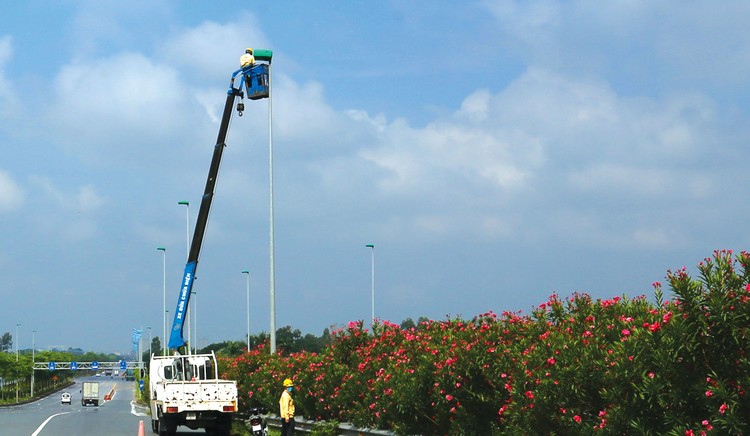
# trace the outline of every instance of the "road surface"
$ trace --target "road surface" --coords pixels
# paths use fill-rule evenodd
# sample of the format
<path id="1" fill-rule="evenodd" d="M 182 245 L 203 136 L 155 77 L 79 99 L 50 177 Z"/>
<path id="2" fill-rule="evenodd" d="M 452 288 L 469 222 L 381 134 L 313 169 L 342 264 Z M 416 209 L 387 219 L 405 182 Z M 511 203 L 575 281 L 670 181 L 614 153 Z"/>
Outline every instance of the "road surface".
<path id="1" fill-rule="evenodd" d="M 103 377 L 78 378 L 75 384 L 64 390 L 32 403 L 12 407 L 0 408 L 0 434 L 10 436 L 84 436 L 119 435 L 136 436 L 138 432 L 139 421 L 144 420 L 145 435 L 151 435 L 150 420 L 146 410 L 135 405 L 134 396 L 135 383 L 117 378 Z M 81 406 L 81 385 L 82 381 L 97 381 L 100 385 L 100 406 Z M 69 392 L 73 397 L 70 405 L 62 404 L 60 400 L 62 392 Z M 115 393 L 111 400 L 105 402 L 104 397 L 114 387 Z"/>

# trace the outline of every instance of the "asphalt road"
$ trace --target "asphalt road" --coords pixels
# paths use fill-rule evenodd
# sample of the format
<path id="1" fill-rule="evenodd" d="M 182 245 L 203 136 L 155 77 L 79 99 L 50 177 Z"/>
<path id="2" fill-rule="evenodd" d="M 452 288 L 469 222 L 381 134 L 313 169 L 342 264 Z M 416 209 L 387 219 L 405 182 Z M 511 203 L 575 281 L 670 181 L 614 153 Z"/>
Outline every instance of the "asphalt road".
<path id="1" fill-rule="evenodd" d="M 139 421 L 143 420 L 146 435 L 151 435 L 150 420 L 146 410 L 137 408 L 133 402 L 135 385 L 117 378 L 101 377 L 91 377 L 77 380 L 76 384 L 66 389 L 73 397 L 70 405 L 60 403 L 61 391 L 33 403 L 0 409 L 0 434 L 10 436 L 86 436 L 119 435 L 136 436 L 138 433 Z M 81 406 L 81 381 L 96 381 L 100 383 L 100 406 Z M 116 391 L 111 401 L 104 401 L 104 397 L 113 387 Z"/>

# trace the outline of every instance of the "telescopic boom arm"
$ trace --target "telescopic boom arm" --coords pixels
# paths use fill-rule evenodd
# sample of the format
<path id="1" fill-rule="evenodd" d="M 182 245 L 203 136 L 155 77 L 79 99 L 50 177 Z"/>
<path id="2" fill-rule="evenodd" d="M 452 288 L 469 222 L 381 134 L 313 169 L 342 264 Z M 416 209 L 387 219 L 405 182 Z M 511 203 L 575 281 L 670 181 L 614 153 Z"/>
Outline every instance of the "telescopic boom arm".
<path id="1" fill-rule="evenodd" d="M 183 328 L 196 272 L 199 257 L 217 181 L 223 151 L 226 146 L 226 139 L 232 115 L 234 103 L 238 96 L 242 101 L 246 95 L 251 100 L 268 98 L 270 90 L 269 74 L 272 52 L 268 50 L 258 50 L 256 60 L 268 61 L 268 64 L 262 63 L 254 64 L 236 71 L 232 74 L 218 134 L 198 215 L 177 302 L 174 318 L 168 344 L 169 349 L 178 349 L 186 344 L 183 335 Z M 245 107 L 241 100 L 236 106 L 240 117 Z M 235 87 L 237 77 L 240 79 Z"/>

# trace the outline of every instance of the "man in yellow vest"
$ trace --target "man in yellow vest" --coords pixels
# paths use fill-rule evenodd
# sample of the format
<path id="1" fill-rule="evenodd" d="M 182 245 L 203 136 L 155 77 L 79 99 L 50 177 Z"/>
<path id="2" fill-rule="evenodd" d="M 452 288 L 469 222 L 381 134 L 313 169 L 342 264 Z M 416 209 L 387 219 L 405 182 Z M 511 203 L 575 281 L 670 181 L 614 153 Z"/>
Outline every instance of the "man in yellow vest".
<path id="1" fill-rule="evenodd" d="M 251 48 L 246 48 L 245 53 L 241 56 L 240 61 L 241 68 L 246 68 L 246 67 L 254 65 L 255 61 L 255 59 L 253 55 L 253 49 Z"/>
<path id="2" fill-rule="evenodd" d="M 293 399 L 291 394 L 293 390 L 294 386 L 291 379 L 284 379 L 283 384 L 284 390 L 281 395 L 279 402 L 280 406 L 280 417 L 282 420 L 281 436 L 294 436 L 295 424 L 294 417 L 295 409 Z"/>

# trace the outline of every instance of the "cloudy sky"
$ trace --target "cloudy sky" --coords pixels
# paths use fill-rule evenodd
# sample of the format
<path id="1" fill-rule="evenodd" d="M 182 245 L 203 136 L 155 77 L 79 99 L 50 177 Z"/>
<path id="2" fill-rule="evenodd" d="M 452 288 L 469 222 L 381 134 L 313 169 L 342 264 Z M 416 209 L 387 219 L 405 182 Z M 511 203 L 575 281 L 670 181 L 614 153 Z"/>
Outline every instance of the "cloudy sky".
<path id="1" fill-rule="evenodd" d="M 652 295 L 651 283 L 663 280 L 667 270 L 693 266 L 716 249 L 747 249 L 750 115 L 750 4 L 743 2 L 484 0 L 286 2 L 223 1 L 61 1 L 2 2 L 0 18 L 0 333 L 18 330 L 21 349 L 30 346 L 33 329 L 38 348 L 59 345 L 106 352 L 129 351 L 132 327 L 162 336 L 163 254 L 155 248 L 166 247 L 166 307 L 173 313 L 186 256 L 186 214 L 194 225 L 230 77 L 245 47 L 273 49 L 272 123 L 273 127 L 277 327 L 288 325 L 310 334 L 371 316 L 371 250 L 364 245 L 374 243 L 376 317 L 398 323 L 407 318 L 471 317 L 487 311 L 528 311 L 554 293 L 588 292 L 596 297 Z M 195 285 L 199 344 L 245 337 L 246 277 L 241 271 L 250 268 L 251 332 L 269 331 L 269 100 L 247 102 L 245 116 L 233 118 Z"/>

